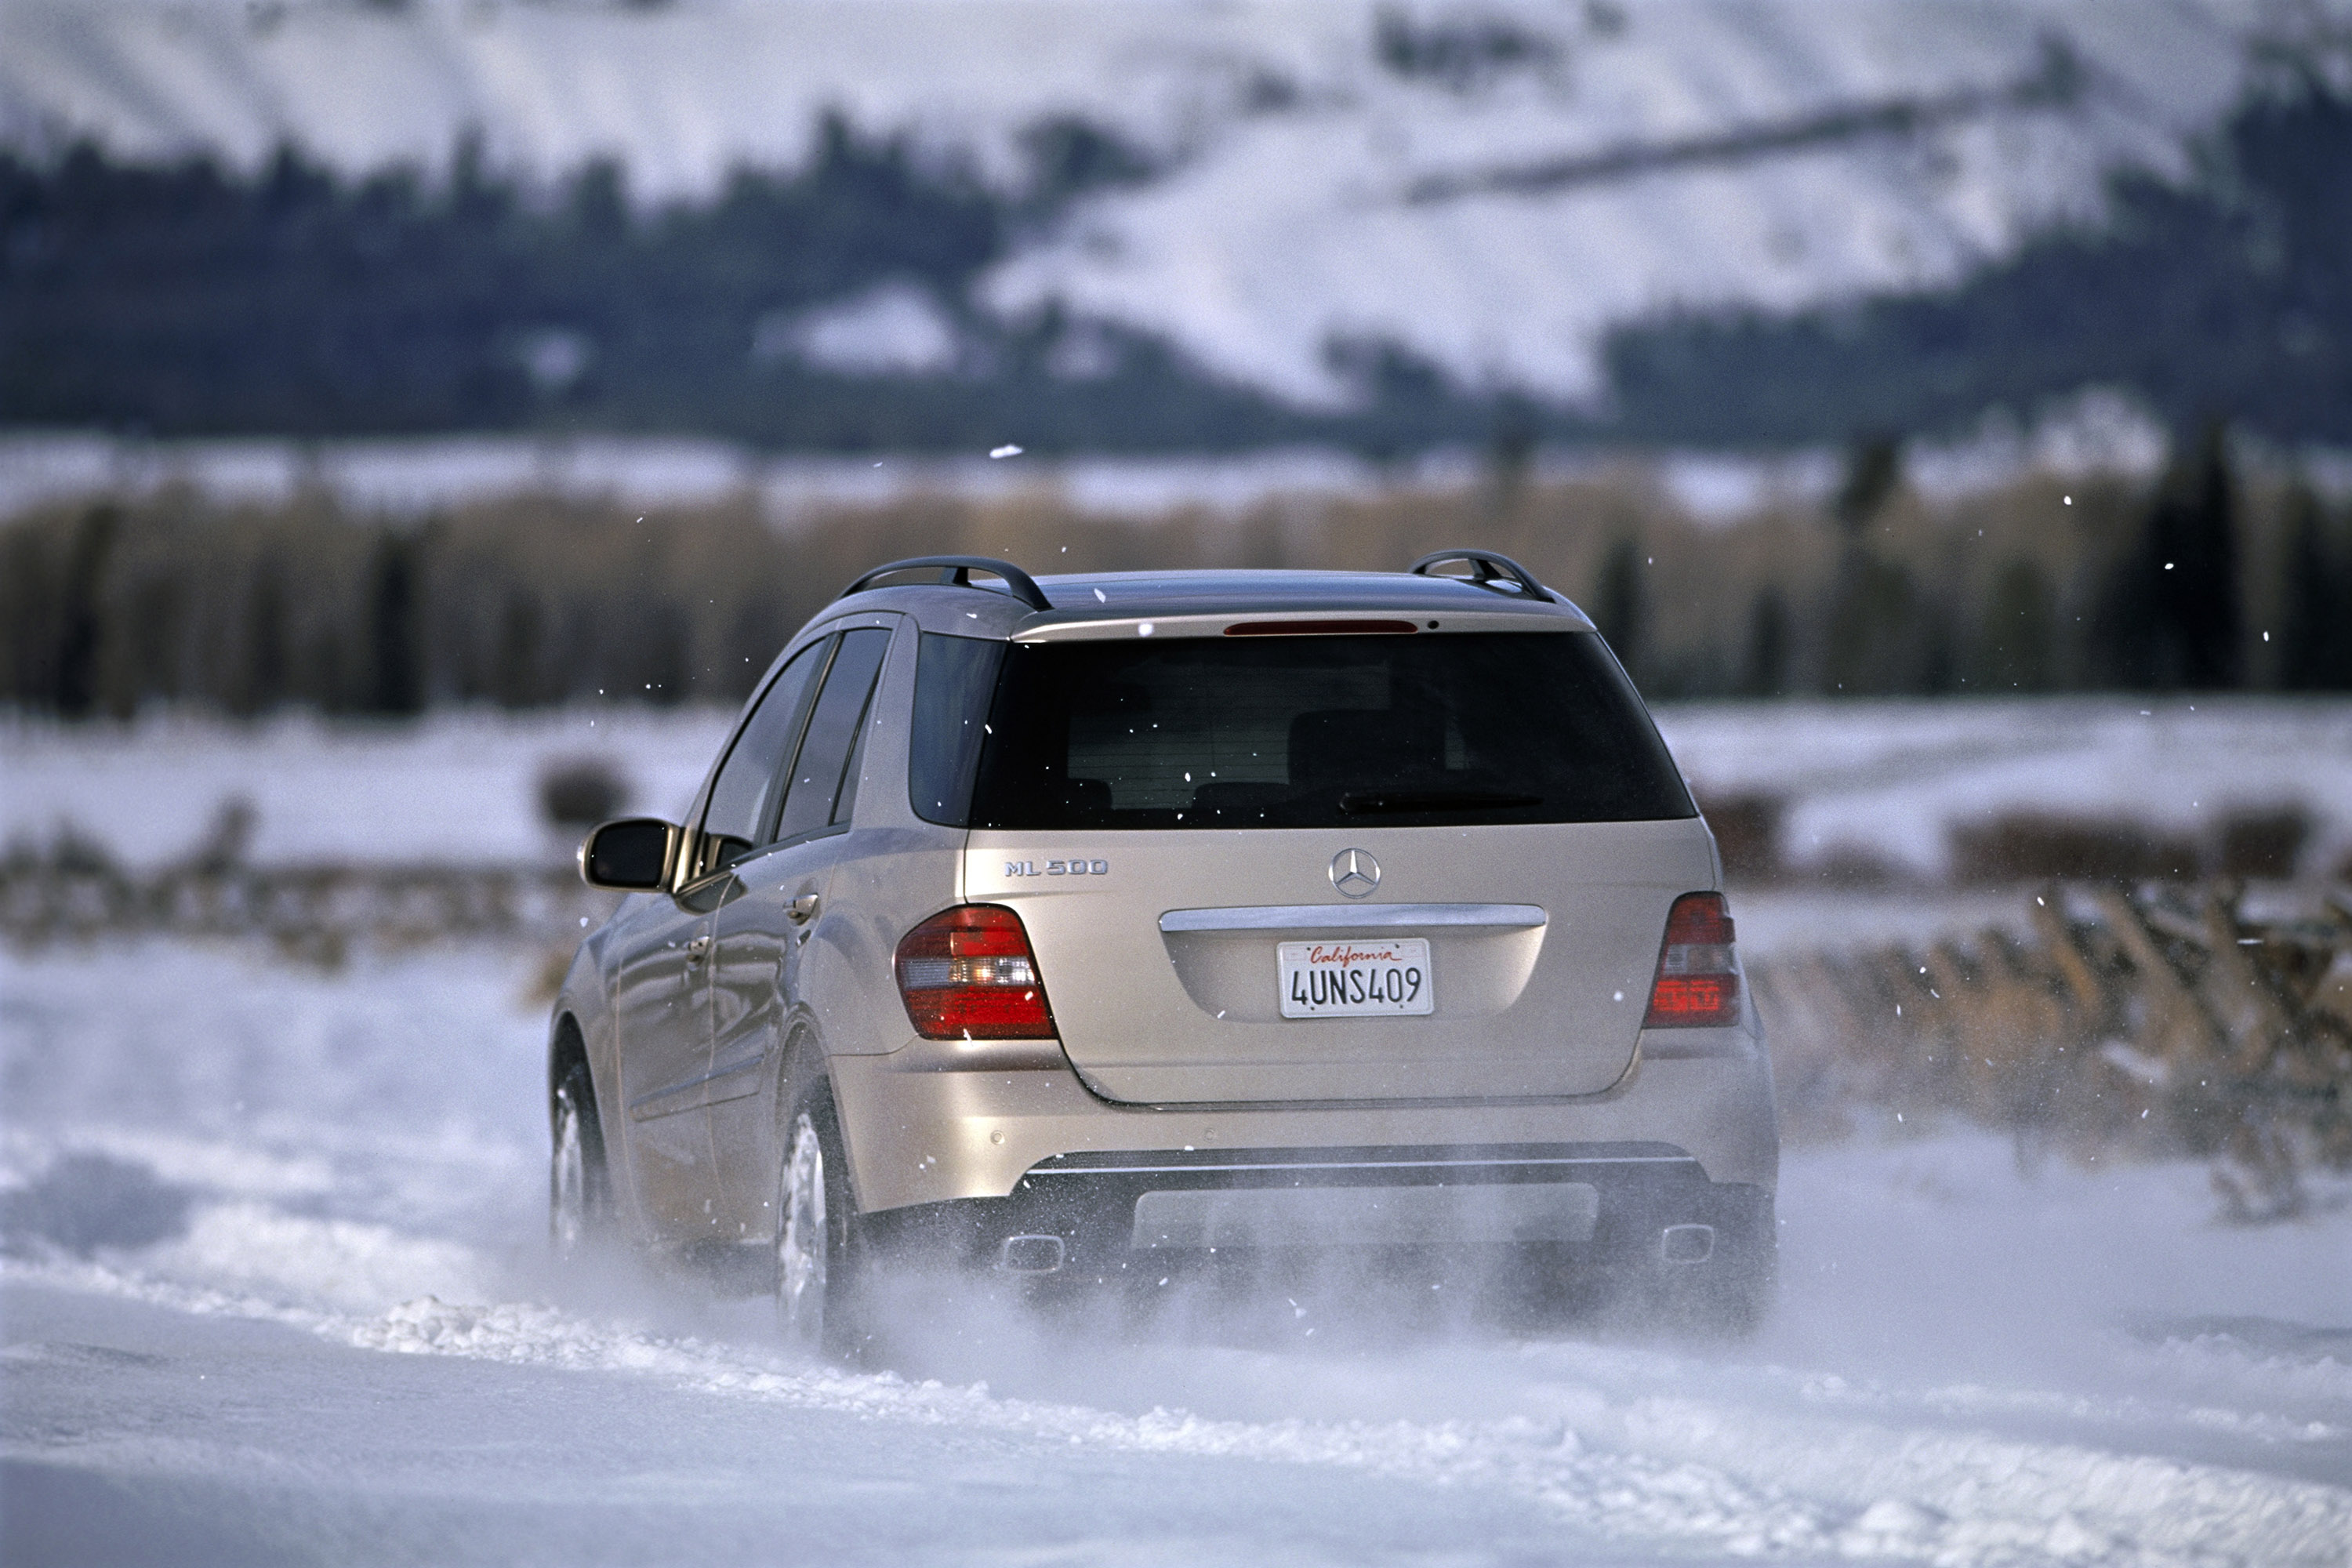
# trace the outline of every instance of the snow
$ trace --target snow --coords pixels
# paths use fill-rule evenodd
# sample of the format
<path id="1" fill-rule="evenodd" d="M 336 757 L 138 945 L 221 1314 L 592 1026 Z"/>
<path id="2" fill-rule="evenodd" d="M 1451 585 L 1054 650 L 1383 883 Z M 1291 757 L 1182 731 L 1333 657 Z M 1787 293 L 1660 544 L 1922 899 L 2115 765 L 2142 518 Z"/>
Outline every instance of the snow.
<path id="1" fill-rule="evenodd" d="M 1105 126 L 1160 162 L 1158 178 L 1087 197 L 1060 226 L 1030 235 L 978 288 L 979 303 L 1013 318 L 1060 301 L 1072 317 L 1162 333 L 1212 374 L 1312 405 L 1341 405 L 1356 393 L 1334 342 L 1394 341 L 1471 387 L 1503 384 L 1589 403 L 1602 391 L 1597 348 L 1610 325 L 1681 307 L 1800 308 L 1875 290 L 1940 286 L 2054 225 L 2097 221 L 2108 175 L 2126 168 L 2185 178 L 2194 145 L 2248 88 L 2259 45 L 2322 49 L 2334 16 L 2244 1 L 1794 0 L 1743 5 L 1683 0 L 1578 10 L 1540 0 L 1395 9 L 1370 0 L 677 0 L 661 7 L 424 0 L 394 8 L 297 0 L 15 0 L 0 13 L 0 132 L 23 144 L 88 134 L 134 156 L 209 148 L 249 166 L 289 140 L 344 168 L 443 164 L 464 132 L 478 130 L 492 163 L 549 180 L 599 154 L 624 160 L 635 195 L 655 200 L 710 192 L 735 163 L 798 164 L 829 109 L 872 132 L 907 132 L 933 157 L 966 159 L 1008 191 L 1028 180 L 1024 134 L 1058 116 Z M 1384 69 L 1373 41 L 1390 11 L 1417 26 L 1502 21 L 1541 46 L 1522 64 L 1453 83 Z M 1862 129 L 1807 134 L 1843 117 Z"/>
<path id="2" fill-rule="evenodd" d="M 1316 507 L 1406 492 L 1458 492 L 1492 480 L 1489 455 L 1444 447 L 1386 464 L 1328 448 L 1291 447 L 1228 454 L 1038 458 L 1010 473 L 975 456 L 764 454 L 715 439 L 599 435 L 370 437 L 316 442 L 268 437 L 156 440 L 71 431 L 0 431 L 0 519 L 40 506 L 99 497 L 145 498 L 182 487 L 215 504 L 286 505 L 301 489 L 323 489 L 355 514 L 415 519 L 432 511 L 535 495 L 641 509 L 706 506 L 753 496 L 766 519 L 786 530 L 812 525 L 844 509 L 877 508 L 918 497 L 1055 502 L 1084 516 L 1153 521 L 1186 508 L 1229 519 L 1272 502 Z M 2070 480 L 2153 478 L 2168 454 L 2168 436 L 2135 396 L 2095 387 L 2041 409 L 2029 428 L 1999 409 L 1954 440 L 1906 443 L 1906 479 L 1932 505 L 1995 490 L 2034 473 Z M 1528 464 L 1535 483 L 1652 483 L 1692 519 L 1713 525 L 1735 524 L 1768 509 L 1818 509 L 1837 489 L 1845 458 L 1827 447 L 1779 452 L 1597 448 L 1539 448 Z M 2247 471 L 2299 478 L 2333 502 L 2352 499 L 2352 452 L 2312 446 L 2283 450 L 2241 440 L 2236 456 Z M 858 353 L 961 356 L 970 344 L 932 337 L 896 307 L 889 331 L 910 329 L 905 338 L 851 339 Z M 767 356 L 801 353 L 809 317 L 787 313 L 760 323 L 753 353 Z"/>
<path id="3" fill-rule="evenodd" d="M 1458 489 L 1481 474 L 1475 455 L 1443 451 L 1412 462 L 1385 465 L 1321 448 L 1274 448 L 1254 453 L 1047 459 L 1009 471 L 978 455 L 764 456 L 717 440 L 609 436 L 376 437 L 312 443 L 266 437 L 151 441 L 87 432 L 0 432 L 0 518 L 47 504 L 107 495 L 145 497 L 179 486 L 215 502 L 282 506 L 304 487 L 322 488 L 355 513 L 415 519 L 436 510 L 532 495 L 650 508 L 710 505 L 751 493 L 779 527 L 809 526 L 836 509 L 881 507 L 918 496 L 949 496 L 983 503 L 1018 497 L 1055 498 L 1082 514 L 1151 519 L 1187 506 L 1231 516 L 1274 499 L 1370 497 L 1400 485 Z M 1765 493 L 1785 463 L 1732 457 L 1706 459 L 1738 496 Z M 1537 466 L 1544 478 L 1570 478 L 1636 460 L 1613 454 L 1596 459 L 1548 454 Z M 773 352 L 792 352 L 802 319 L 786 316 L 766 340 Z"/>
<path id="4" fill-rule="evenodd" d="M 919 374 L 943 373 L 956 365 L 961 345 L 957 326 L 928 290 L 908 282 L 879 284 L 860 296 L 811 312 L 802 319 L 763 324 L 754 346 L 754 357 L 773 358 L 794 353 L 819 366 L 857 374 Z"/>
<path id="5" fill-rule="evenodd" d="M 2160 469 L 2169 451 L 2169 436 L 2159 420 L 2129 390 L 2092 386 L 2043 408 L 2031 431 L 2021 428 L 2005 410 L 1990 413 L 1977 430 L 1959 439 L 1945 443 L 1911 442 L 1904 451 L 1905 478 L 1927 498 L 1940 499 L 1989 491 L 2029 471 L 2077 479 L 2101 474 L 2146 479 Z M 2312 453 L 2304 460 L 2325 459 L 2325 454 Z"/>
<path id="6" fill-rule="evenodd" d="M 1707 797 L 1761 791 L 1787 797 L 1786 854 L 1801 865 L 1848 849 L 1930 879 L 1944 874 L 1947 830 L 2018 809 L 2120 818 L 2193 834 L 2231 810 L 2302 803 L 2315 820 L 2305 870 L 2334 867 L 2352 847 L 2352 702 L 2326 699 L 2082 696 L 2029 699 L 1840 700 L 1660 704 L 1655 714 L 1685 772 Z M 294 713 L 248 725 L 165 712 L 125 725 L 61 725 L 26 718 L 0 719 L 0 839 L 44 840 L 68 822 L 135 867 L 164 865 L 197 843 L 223 801 L 243 795 L 257 811 L 253 857 L 263 864 L 347 859 L 373 863 L 527 862 L 572 852 L 539 820 L 536 778 L 547 762 L 585 756 L 604 759 L 633 784 L 632 809 L 676 815 L 691 797 L 734 715 L 712 709 L 659 710 L 618 704 L 541 712 L 443 711 L 407 725 L 338 722 Z M 1800 923 L 1868 917 L 1874 905 L 1804 897 Z"/>
<path id="7" fill-rule="evenodd" d="M 252 858 L 262 864 L 338 862 L 395 864 L 521 863 L 572 855 L 572 840 L 550 833 L 539 812 L 537 776 L 546 763 L 592 757 L 608 763 L 631 787 L 629 808 L 677 816 L 684 812 L 734 718 L 733 711 L 705 708 L 666 710 L 615 705 L 509 715 L 493 710 L 442 710 L 409 724 L 336 721 L 298 712 L 248 723 L 161 713 L 125 726 L 73 726 L 22 718 L 0 719 L 0 838 L 43 842 L 68 824 L 134 868 L 154 868 L 189 852 L 225 802 L 242 797 L 256 809 Z"/>
<path id="8" fill-rule="evenodd" d="M 1181 1293 L 1139 1330 L 1025 1314 L 1002 1297 L 911 1283 L 883 1364 L 854 1371 L 810 1364 L 775 1342 L 765 1307 L 626 1264 L 567 1276 L 544 1257 L 543 1016 L 530 994 L 540 955 L 495 946 L 359 953 L 334 971 L 292 966 L 254 948 L 154 940 L 0 953 L 0 1528 L 12 1559 L 110 1547 L 121 1558 L 625 1562 L 670 1559 L 687 1539 L 712 1561 L 1466 1563 L 1860 1560 L 1956 1564 L 2346 1564 L 2352 1545 L 2352 1179 L 2319 1175 L 2306 1216 L 2262 1228 L 2224 1225 L 2200 1165 L 2027 1163 L 2004 1138 L 1948 1124 L 1790 1151 L 1783 1167 L 1783 1308 L 1752 1343 L 1682 1345 L 1619 1324 L 1535 1333 L 1490 1326 L 1465 1306 L 1329 1291 L 1215 1310 Z M 621 764 L 650 809 L 676 809 L 723 734 L 726 714 L 616 707 L 541 714 L 445 713 L 400 728 L 287 717 L 249 726 L 164 714 L 120 728 L 11 721 L 0 739 L 0 828 L 39 836 L 68 816 L 140 864 L 181 854 L 227 795 L 257 801 L 262 860 L 552 855 L 530 801 L 541 762 L 592 751 Z M 2189 823 L 2218 803 L 2305 798 L 2339 837 L 2352 816 L 2352 708 L 2344 703 L 2074 698 L 2030 701 L 1705 705 L 1660 713 L 1685 767 L 1712 787 L 1785 789 L 1801 835 L 1817 823 L 1931 867 L 1944 824 L 1998 805 L 2048 805 Z M 2011 895 L 1741 895 L 1742 942 L 1760 952 L 2001 917 Z"/>
<path id="9" fill-rule="evenodd" d="M 1668 744 L 1704 796 L 1759 792 L 1787 797 L 1783 848 L 1793 862 L 1819 862 L 1843 848 L 1927 878 L 1944 874 L 1948 830 L 2012 812 L 2044 812 L 2196 833 L 2231 811 L 2301 804 L 2315 819 L 2305 870 L 2336 866 L 2352 845 L 2352 706 L 2340 700 L 2193 697 L 2074 696 L 1945 701 L 1811 700 L 1780 702 L 1661 705 L 1655 711 Z"/>
<path id="10" fill-rule="evenodd" d="M 196 1560 L 251 1560 L 254 1538 L 301 1557 L 604 1562 L 674 1558 L 687 1540 L 711 1561 L 1453 1563 L 1852 1560 L 1952 1563 L 2344 1564 L 2352 1535 L 2352 1184 L 2324 1184 L 2309 1218 L 2263 1229 L 2221 1226 L 2197 1167 L 2021 1168 L 2004 1141 L 1960 1130 L 1791 1152 L 1782 1184 L 1784 1308 L 1752 1344 L 1697 1348 L 1622 1332 L 1526 1337 L 1436 1321 L 1378 1321 L 1321 1298 L 1239 1327 L 1178 1315 L 1140 1336 L 1027 1319 L 1000 1302 L 929 1298 L 890 1365 L 854 1372 L 802 1362 L 772 1342 L 761 1308 L 627 1271 L 567 1280 L 542 1259 L 541 1020 L 523 999 L 526 956 L 476 950 L 361 960 L 340 974 L 287 968 L 238 951 L 146 942 L 0 958 L 1 1470 L 17 1542 L 152 1532 Z M 121 1492 L 118 1509 L 78 1509 L 88 1486 Z"/>

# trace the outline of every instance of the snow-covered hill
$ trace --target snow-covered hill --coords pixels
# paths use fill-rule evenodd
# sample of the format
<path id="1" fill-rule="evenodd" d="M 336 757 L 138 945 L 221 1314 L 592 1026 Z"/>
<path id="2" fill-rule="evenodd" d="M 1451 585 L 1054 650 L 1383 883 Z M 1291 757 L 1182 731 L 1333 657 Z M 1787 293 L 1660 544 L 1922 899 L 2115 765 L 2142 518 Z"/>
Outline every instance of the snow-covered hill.
<path id="1" fill-rule="evenodd" d="M 1685 307 L 1803 308 L 1870 291 L 1937 287 L 2052 225 L 2097 222 L 2105 176 L 2125 168 L 2184 178 L 2195 146 L 2283 47 L 2312 59 L 2352 32 L 2352 4 L 2246 0 L 1458 0 L 1407 6 L 1355 0 L 676 0 L 657 5 L 476 0 L 6 0 L 0 4 L 0 133 L 22 146 L 92 135 L 123 156 L 207 150 L 249 166 L 287 141 L 346 169 L 440 163 L 471 133 L 498 165 L 551 178 L 599 154 L 618 157 L 641 199 L 709 193 L 734 165 L 798 163 L 828 110 L 868 132 L 904 132 L 938 155 L 966 158 L 1007 193 L 1035 179 L 1038 128 L 1083 121 L 1141 156 L 1148 176 L 1103 187 L 1023 241 L 976 285 L 977 304 L 1014 318 L 1059 300 L 1073 313 L 1167 337 L 1209 372 L 1314 405 L 1346 402 L 1360 372 L 1348 344 L 1396 344 L 1469 386 L 1517 385 L 1550 398 L 1591 401 L 1604 390 L 1596 348 L 1607 326 Z"/>

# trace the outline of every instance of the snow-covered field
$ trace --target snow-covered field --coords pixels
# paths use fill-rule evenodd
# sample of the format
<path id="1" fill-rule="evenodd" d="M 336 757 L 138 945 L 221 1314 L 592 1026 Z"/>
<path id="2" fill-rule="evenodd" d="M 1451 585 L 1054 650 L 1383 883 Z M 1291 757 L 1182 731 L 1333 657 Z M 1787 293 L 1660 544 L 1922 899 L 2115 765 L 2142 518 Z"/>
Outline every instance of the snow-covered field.
<path id="1" fill-rule="evenodd" d="M 754 496 L 764 517 L 784 531 L 820 526 L 835 512 L 943 496 L 982 504 L 1048 499 L 1083 515 L 1150 519 L 1189 508 L 1228 518 L 1275 501 L 1322 504 L 1405 490 L 1459 491 L 1485 481 L 1492 458 L 1479 451 L 1451 447 L 1384 462 L 1327 447 L 1278 448 L 1247 454 L 1024 456 L 1008 462 L 984 456 L 768 454 L 713 438 L 611 435 L 373 437 L 320 441 L 266 437 L 157 438 L 84 430 L 0 431 L 0 517 L 73 499 L 147 497 L 182 488 L 218 504 L 283 507 L 302 490 L 324 489 L 354 513 L 405 517 L 517 497 L 558 496 L 588 504 L 692 508 Z M 2168 434 L 2133 394 L 2095 387 L 2042 407 L 2029 427 L 1999 413 L 1946 440 L 1918 436 L 1904 443 L 1906 480 L 1932 504 L 1993 489 L 2031 474 L 2146 481 L 2165 462 Z M 1537 484 L 1605 481 L 1650 484 L 1694 519 L 1731 524 L 1767 506 L 1820 506 L 1838 485 L 1843 457 L 1832 448 L 1764 451 L 1542 447 L 1530 458 Z M 2284 450 L 2242 440 L 2236 458 L 2252 473 L 2286 468 L 2335 501 L 2352 497 L 2352 451 L 2313 445 Z"/>
<path id="2" fill-rule="evenodd" d="M 2231 812 L 2300 805 L 2315 819 L 2306 869 L 2334 866 L 2352 842 L 2352 701 L 2121 695 L 1953 701 L 1802 701 L 1662 706 L 1655 712 L 1669 744 L 1704 795 L 1768 791 L 1790 801 L 1784 852 L 1800 863 L 1850 849 L 1928 877 L 1946 870 L 1947 831 L 2008 812 L 2130 820 L 2193 835 Z"/>
<path id="3" fill-rule="evenodd" d="M 2004 812 L 2030 809 L 2131 820 L 2193 834 L 2231 811 L 2301 804 L 2315 819 L 2305 871 L 2333 868 L 2352 847 L 2352 702 L 2337 700 L 2134 698 L 2125 696 L 1951 701 L 1801 701 L 1660 706 L 1658 719 L 1685 771 L 1707 796 L 1764 791 L 1787 797 L 1786 854 L 1799 864 L 1849 851 L 1932 879 L 1944 871 L 1947 831 Z M 190 849 L 225 800 L 242 796 L 257 808 L 254 857 L 262 861 L 523 861 L 571 853 L 540 821 L 535 781 L 551 760 L 602 757 L 632 784 L 634 809 L 675 814 L 689 800 L 732 714 L 615 707 L 513 715 L 487 711 L 437 713 L 412 725 L 381 726 L 292 716 L 249 725 L 162 715 L 129 726 L 63 726 L 26 719 L 0 720 L 0 838 L 43 842 L 68 823 L 134 866 L 158 866 Z M 1804 900 L 1807 921 L 1835 913 Z"/>
<path id="4" fill-rule="evenodd" d="M 572 854 L 572 844 L 550 837 L 536 795 L 541 768 L 553 762 L 596 758 L 630 784 L 629 808 L 676 816 L 686 808 L 735 716 L 719 709 L 654 710 L 616 706 L 512 714 L 489 710 L 436 713 L 411 724 L 341 723 L 301 713 L 245 725 L 207 718 L 163 715 L 128 726 L 68 726 L 40 721 L 0 720 L 0 837 L 46 841 L 68 824 L 135 868 L 154 868 L 189 851 L 226 801 L 243 798 L 256 809 L 252 858 L 261 862 L 512 863 Z"/>
<path id="5" fill-rule="evenodd" d="M 1959 1563 L 2343 1563 L 2352 1560 L 2352 1183 L 2320 1184 L 2306 1218 L 2261 1230 L 2222 1226 L 2199 1166 L 2021 1170 L 2005 1142 L 1961 1129 L 1790 1152 L 1783 1184 L 1785 1308 L 1755 1343 L 1701 1351 L 1604 1331 L 1528 1339 L 1428 1310 L 1314 1298 L 1126 1333 L 1035 1323 L 997 1301 L 923 1301 L 885 1366 L 848 1373 L 796 1362 L 772 1342 L 761 1307 L 619 1269 L 585 1281 L 546 1268 L 536 954 L 498 949 L 368 955 L 328 974 L 244 950 L 155 941 L 0 956 L 0 1554 L 5 1561 L 679 1561 L 1420 1563 L 1849 1559 Z M 226 798 L 255 803 L 260 860 L 530 859 L 562 850 L 537 819 L 533 781 L 548 759 L 600 754 L 631 778 L 641 807 L 673 812 L 692 791 L 729 716 L 617 708 L 535 715 L 442 714 L 410 727 L 170 719 L 72 730 L 18 719 L 0 731 L 0 835 L 40 841 L 70 822 L 137 866 L 182 855 Z M 1787 793 L 1793 853 L 1839 837 L 1932 873 L 1947 824 L 2031 805 L 2193 825 L 2217 805 L 2305 801 L 2333 855 L 2352 819 L 2352 704 L 2067 699 L 2035 702 L 1730 705 L 1661 712 L 1685 768 L 1710 790 Z M 1742 934 L 1752 952 L 1990 915 L 1966 898 L 1742 895 Z"/>
<path id="6" fill-rule="evenodd" d="M 985 503 L 1047 495 L 1085 514 L 1149 518 L 1192 505 L 1229 515 L 1276 498 L 1370 496 L 1399 481 L 1399 468 L 1318 447 L 1207 456 L 1091 456 L 1002 462 L 975 452 L 964 456 L 768 454 L 712 438 L 604 435 L 386 437 L 305 443 L 267 437 L 149 440 L 93 432 L 0 432 L 0 518 L 62 499 L 147 495 L 182 486 L 217 502 L 283 506 L 306 487 L 323 488 L 357 513 L 419 517 L 436 509 L 532 495 L 654 508 L 712 505 L 751 494 L 769 520 L 785 530 L 812 525 L 834 510 L 879 507 L 932 495 Z M 1979 488 L 2011 478 L 2030 463 L 2145 474 L 2163 460 L 2164 436 L 2136 405 L 2112 396 L 2078 403 L 2039 423 L 2032 436 L 1922 452 L 1921 488 L 1945 474 Z M 1792 488 L 1825 492 L 1838 472 L 1834 453 L 1796 457 L 1697 454 L 1663 465 L 1662 479 L 1691 510 L 1721 515 Z M 1407 466 L 1407 483 L 1456 489 L 1477 481 L 1476 455 L 1451 452 Z M 1571 462 L 1547 454 L 1538 476 L 1566 479 L 1627 458 Z M 2327 483 L 2347 463 L 2312 453 L 2303 460 Z"/>
<path id="7" fill-rule="evenodd" d="M 2352 1562 L 2352 1184 L 2337 1183 L 2302 1221 L 2257 1230 L 2221 1226 L 2197 1167 L 2019 1170 L 2005 1142 L 1960 1131 L 1791 1153 L 1782 1185 L 1784 1306 L 1762 1337 L 1739 1348 L 1694 1349 L 1614 1333 L 1530 1338 L 1341 1310 L 1175 1325 L 1137 1337 L 1036 1325 L 989 1303 L 929 1301 L 887 1366 L 851 1373 L 797 1362 L 768 1338 L 760 1307 L 627 1277 L 565 1282 L 541 1261 L 541 1023 L 519 954 L 415 953 L 325 976 L 224 950 L 149 942 L 0 960 L 0 1555 L 10 1561 L 1524 1563 L 1729 1561 L 2276 1565 Z"/>

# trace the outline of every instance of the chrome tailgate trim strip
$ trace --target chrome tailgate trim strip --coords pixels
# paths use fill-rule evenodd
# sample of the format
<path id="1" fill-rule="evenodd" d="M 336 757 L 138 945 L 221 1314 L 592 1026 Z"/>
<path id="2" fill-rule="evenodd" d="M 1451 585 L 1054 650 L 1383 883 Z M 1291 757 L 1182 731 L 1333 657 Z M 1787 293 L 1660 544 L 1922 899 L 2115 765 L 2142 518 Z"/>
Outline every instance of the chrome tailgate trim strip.
<path id="1" fill-rule="evenodd" d="M 1158 928 L 1164 933 L 1214 932 L 1302 930 L 1407 930 L 1437 927 L 1472 927 L 1500 930 L 1528 930 L 1548 924 L 1547 911 L 1538 906 L 1519 904 L 1412 903 L 1361 906 L 1310 905 L 1172 910 L 1160 915 Z"/>

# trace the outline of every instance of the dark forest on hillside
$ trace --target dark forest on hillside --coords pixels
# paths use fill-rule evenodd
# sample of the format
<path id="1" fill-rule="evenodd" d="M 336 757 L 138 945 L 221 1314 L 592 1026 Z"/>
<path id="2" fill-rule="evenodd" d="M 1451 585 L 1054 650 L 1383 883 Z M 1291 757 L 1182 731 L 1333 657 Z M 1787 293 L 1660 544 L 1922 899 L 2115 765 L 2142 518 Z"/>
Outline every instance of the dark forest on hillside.
<path id="1" fill-rule="evenodd" d="M 1694 443 L 1811 441 L 1857 429 L 1950 429 L 1993 405 L 2024 409 L 2053 388 L 2094 381 L 2131 387 L 2178 430 L 2225 415 L 2283 439 L 2352 440 L 2352 102 L 2316 88 L 2293 98 L 2252 102 L 2208 152 L 2200 184 L 2179 191 L 2141 175 L 2115 183 L 2111 222 L 2102 232 L 2048 236 L 1949 296 L 1879 299 L 1790 321 L 1748 317 L 1670 323 L 1621 333 L 1611 353 L 1612 381 L 1626 428 L 1660 440 Z M 1694 395 L 1710 380 L 1737 392 L 1730 397 Z"/>
<path id="2" fill-rule="evenodd" d="M 1629 326 L 1612 342 L 1612 411 L 1590 416 L 1464 391 L 1393 345 L 1333 345 L 1365 396 L 1350 414 L 1307 414 L 1203 377 L 1166 342 L 1052 314 L 1005 323 L 970 308 L 968 286 L 1022 234 L 1053 223 L 1089 192 L 1152 174 L 1141 156 L 1082 122 L 1050 122 L 1032 134 L 1033 175 L 1013 195 L 831 120 L 800 172 L 739 171 L 711 201 L 647 209 L 630 201 L 622 170 L 594 163 L 552 192 L 527 191 L 463 148 L 442 180 L 397 170 L 347 180 L 289 150 L 248 178 L 199 157 L 160 168 L 121 163 L 86 145 L 49 161 L 0 154 L 0 423 L 173 435 L 252 432 L 298 436 L 464 430 L 692 431 L 781 449 L 968 450 L 1013 439 L 1038 452 L 1220 449 L 1321 441 L 1382 456 L 1444 443 L 1549 438 L 1765 445 L 1955 428 L 1996 405 L 2029 416 L 2037 401 L 2095 383 L 2131 387 L 2179 430 L 2221 416 L 2279 440 L 2352 440 L 2352 103 L 2315 83 L 2251 101 L 2205 148 L 2202 177 L 2182 190 L 2141 176 L 2116 181 L 2105 226 L 2047 236 L 1946 295 L 1880 299 L 1791 318 L 1709 317 Z M 851 377 L 759 348 L 764 327 L 890 279 L 920 286 L 957 319 L 968 348 L 951 372 Z M 1086 379 L 1056 350 L 1086 332 Z"/>

